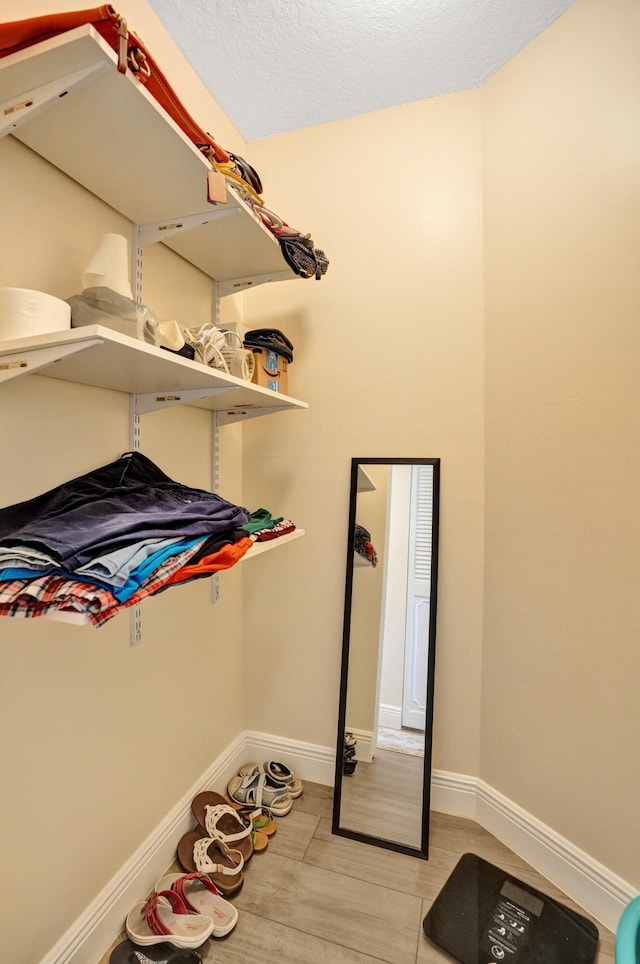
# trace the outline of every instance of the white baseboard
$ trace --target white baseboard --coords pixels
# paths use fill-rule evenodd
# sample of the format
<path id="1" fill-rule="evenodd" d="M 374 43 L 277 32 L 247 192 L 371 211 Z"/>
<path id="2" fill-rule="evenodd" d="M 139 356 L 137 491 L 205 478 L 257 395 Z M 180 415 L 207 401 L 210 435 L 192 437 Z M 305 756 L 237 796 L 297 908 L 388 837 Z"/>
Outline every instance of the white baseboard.
<path id="1" fill-rule="evenodd" d="M 373 735 L 371 731 L 364 731 L 348 726 L 347 731 L 351 733 L 356 739 L 356 743 L 355 747 L 356 751 L 355 756 L 358 761 L 367 762 L 371 762 L 373 758 L 372 745 L 373 739 Z"/>
<path id="2" fill-rule="evenodd" d="M 202 790 L 215 786 L 224 786 L 244 760 L 244 740 L 241 734 L 218 758 L 173 808 L 58 942 L 39 964 L 85 964 L 89 961 L 98 961 L 122 930 L 124 921 L 131 906 L 145 897 L 151 890 L 155 883 L 175 859 L 177 844 L 182 835 L 192 828 L 194 823 L 190 807 L 193 797 Z"/>
<path id="3" fill-rule="evenodd" d="M 246 762 L 274 759 L 286 763 L 300 780 L 313 782 L 328 786 L 334 786 L 335 749 L 318 745 L 292 740 L 255 731 L 246 731 L 243 735 Z"/>
<path id="4" fill-rule="evenodd" d="M 388 704 L 380 704 L 378 710 L 378 725 L 383 727 L 400 730 L 402 726 L 402 707 Z"/>
<path id="5" fill-rule="evenodd" d="M 175 859 L 178 840 L 195 825 L 190 807 L 194 796 L 203 790 L 213 788 L 223 790 L 241 765 L 252 760 L 280 759 L 287 763 L 301 779 L 333 786 L 335 751 L 311 744 L 285 740 L 265 734 L 245 732 L 236 738 L 180 800 L 51 950 L 42 959 L 40 964 L 86 964 L 90 961 L 98 961 L 121 932 L 127 913 L 134 904 L 144 898 Z"/>
<path id="6" fill-rule="evenodd" d="M 243 763 L 274 758 L 286 763 L 301 780 L 332 786 L 334 781 L 335 751 L 331 748 L 273 736 L 255 731 L 247 731 L 236 738 L 188 791 L 39 964 L 85 964 L 89 961 L 98 961 L 121 931 L 130 907 L 145 896 L 175 858 L 177 844 L 181 836 L 194 826 L 190 802 L 199 791 L 211 788 L 223 788 Z M 525 811 L 478 779 L 460 774 L 434 770 L 432 774 L 432 809 L 475 820 L 568 894 L 606 927 L 614 932 L 623 909 L 637 893 L 631 886 Z"/>
<path id="7" fill-rule="evenodd" d="M 482 781 L 477 782 L 477 822 L 523 858 L 614 933 L 624 907 L 638 892 L 630 885 L 576 846 Z"/>
<path id="8" fill-rule="evenodd" d="M 434 810 L 474 820 L 521 857 L 614 933 L 623 909 L 637 892 L 634 888 L 566 839 L 482 781 L 465 775 L 433 770 L 432 774 L 431 805 Z"/>
<path id="9" fill-rule="evenodd" d="M 476 820 L 477 791 L 477 779 L 464 775 L 433 769 L 431 777 L 431 809 L 439 812 L 469 819 Z"/>

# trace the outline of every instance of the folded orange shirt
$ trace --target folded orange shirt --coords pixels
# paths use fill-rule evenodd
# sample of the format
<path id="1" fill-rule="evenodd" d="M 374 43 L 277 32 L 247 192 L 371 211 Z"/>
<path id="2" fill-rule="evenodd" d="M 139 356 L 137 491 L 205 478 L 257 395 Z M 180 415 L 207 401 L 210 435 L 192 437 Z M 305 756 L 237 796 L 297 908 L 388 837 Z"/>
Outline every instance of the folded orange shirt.
<path id="1" fill-rule="evenodd" d="M 251 538 L 245 537 L 232 544 L 225 545 L 215 553 L 204 557 L 195 564 L 188 564 L 179 569 L 168 582 L 167 586 L 182 582 L 190 579 L 230 568 L 243 557 L 254 542 Z"/>

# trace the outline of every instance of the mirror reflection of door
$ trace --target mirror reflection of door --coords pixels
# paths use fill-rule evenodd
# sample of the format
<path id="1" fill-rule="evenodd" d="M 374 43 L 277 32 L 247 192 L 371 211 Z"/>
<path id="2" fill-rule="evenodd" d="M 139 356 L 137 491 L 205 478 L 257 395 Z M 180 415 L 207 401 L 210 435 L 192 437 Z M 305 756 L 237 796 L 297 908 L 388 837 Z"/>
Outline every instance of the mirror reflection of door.
<path id="1" fill-rule="evenodd" d="M 379 692 L 378 745 L 401 746 L 422 752 L 426 725 L 426 681 L 428 668 L 431 582 L 431 548 L 433 505 L 433 465 L 400 465 L 390 467 L 386 534 L 387 560 L 383 593 L 381 625 L 381 667 Z"/>
<path id="2" fill-rule="evenodd" d="M 334 832 L 425 856 L 427 844 L 436 594 L 439 460 L 435 459 L 353 460 L 343 659 L 337 769 L 334 802 Z M 369 552 L 358 552 L 353 529 L 361 540 L 368 537 Z M 351 745 L 346 747 L 339 735 L 346 732 Z"/>

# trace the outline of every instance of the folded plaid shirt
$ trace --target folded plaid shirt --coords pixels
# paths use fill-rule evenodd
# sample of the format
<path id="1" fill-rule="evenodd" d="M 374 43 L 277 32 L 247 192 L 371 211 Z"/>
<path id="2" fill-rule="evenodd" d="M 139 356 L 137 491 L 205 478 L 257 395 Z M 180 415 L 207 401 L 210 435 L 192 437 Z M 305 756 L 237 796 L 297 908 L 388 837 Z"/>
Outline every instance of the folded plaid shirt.
<path id="1" fill-rule="evenodd" d="M 114 596 L 106 590 L 92 584 L 76 581 L 65 575 L 51 575 L 28 579 L 17 579 L 0 582 L 0 614 L 12 616 L 35 617 L 51 612 L 63 609 L 88 613 L 111 607 L 117 602 Z"/>
<path id="2" fill-rule="evenodd" d="M 79 582 L 67 577 L 58 575 L 41 577 L 32 580 L 22 579 L 0 582 L 0 615 L 34 618 L 58 611 L 67 610 L 85 615 L 94 627 L 100 627 L 119 612 L 134 605 L 163 588 L 177 571 L 185 565 L 200 548 L 204 539 L 182 552 L 168 557 L 125 603 L 119 603 L 110 592 L 90 584 Z"/>

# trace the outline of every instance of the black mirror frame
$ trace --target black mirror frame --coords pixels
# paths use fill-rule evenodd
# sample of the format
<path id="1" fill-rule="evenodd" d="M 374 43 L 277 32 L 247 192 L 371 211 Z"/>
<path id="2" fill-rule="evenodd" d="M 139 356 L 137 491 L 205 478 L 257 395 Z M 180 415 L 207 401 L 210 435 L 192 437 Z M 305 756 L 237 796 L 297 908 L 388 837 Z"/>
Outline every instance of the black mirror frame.
<path id="1" fill-rule="evenodd" d="M 355 458 L 351 460 L 349 513 L 342 648 L 339 701 L 332 825 L 332 834 L 341 836 L 424 859 L 428 859 L 429 847 L 429 822 L 431 789 L 433 714 L 438 567 L 440 489 L 440 458 L 392 458 L 374 457 L 370 458 Z M 346 725 L 347 693 L 353 582 L 355 531 L 357 504 L 357 478 L 359 465 L 433 465 L 433 498 L 431 582 L 428 669 L 426 684 L 426 718 L 423 781 L 421 844 L 419 849 L 395 841 L 373 836 L 340 826 L 340 816 L 344 754 L 344 734 Z"/>

